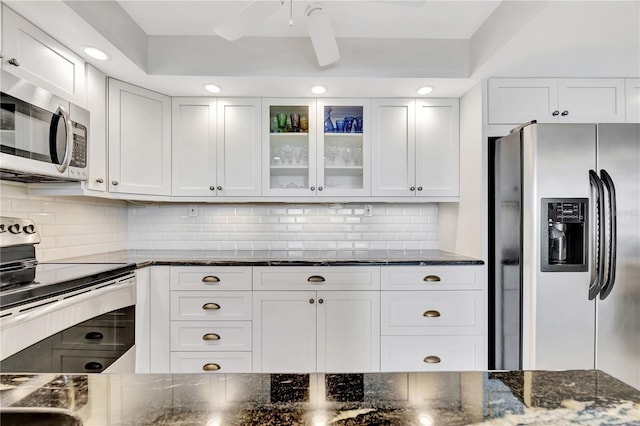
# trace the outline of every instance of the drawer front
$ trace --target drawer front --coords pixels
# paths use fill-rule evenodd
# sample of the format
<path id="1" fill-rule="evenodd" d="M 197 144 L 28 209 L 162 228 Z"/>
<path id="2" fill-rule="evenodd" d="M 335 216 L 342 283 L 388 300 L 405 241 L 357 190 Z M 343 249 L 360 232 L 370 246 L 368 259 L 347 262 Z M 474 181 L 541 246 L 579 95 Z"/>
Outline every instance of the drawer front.
<path id="1" fill-rule="evenodd" d="M 251 362 L 251 352 L 171 352 L 171 373 L 249 373 L 252 371 Z"/>
<path id="2" fill-rule="evenodd" d="M 54 348 L 77 349 L 114 350 L 120 350 L 128 348 L 133 345 L 135 338 L 134 323 L 126 325 L 122 324 L 117 327 L 93 326 L 74 326 L 59 333 L 60 340 L 53 344 Z"/>
<path id="3" fill-rule="evenodd" d="M 254 290 L 380 290 L 380 268 L 360 266 L 350 267 L 296 267 L 254 267 Z"/>
<path id="4" fill-rule="evenodd" d="M 248 291 L 235 292 L 225 291 L 171 291 L 171 320 L 251 320 L 252 293 Z"/>
<path id="5" fill-rule="evenodd" d="M 479 334 L 484 332 L 485 328 L 483 321 L 484 315 L 484 307 L 483 292 L 477 291 L 457 292 L 439 291 L 423 292 L 401 291 L 395 292 L 383 291 L 381 297 L 381 329 L 383 335 L 424 335 Z"/>
<path id="6" fill-rule="evenodd" d="M 51 360 L 53 371 L 57 371 L 65 373 L 100 373 L 117 360 L 125 352 L 121 351 L 85 350 L 62 350 L 58 349 L 52 351 L 52 356 Z"/>
<path id="7" fill-rule="evenodd" d="M 386 290 L 477 290 L 482 289 L 484 280 L 482 279 L 484 269 L 482 265 L 464 265 L 448 266 L 418 266 L 414 267 L 398 266 L 387 266 L 381 267 L 381 289 Z"/>
<path id="8" fill-rule="evenodd" d="M 381 340 L 381 372 L 422 371 L 453 371 L 476 370 L 486 370 L 485 349 L 484 336 L 383 336 Z"/>
<path id="9" fill-rule="evenodd" d="M 247 267 L 226 266 L 228 267 L 170 267 L 171 287 L 172 290 L 244 290 L 251 290 L 252 286 L 252 267 Z"/>
<path id="10" fill-rule="evenodd" d="M 171 323 L 171 351 L 251 351 L 251 321 L 214 321 L 210 322 L 196 321 L 175 321 Z"/>

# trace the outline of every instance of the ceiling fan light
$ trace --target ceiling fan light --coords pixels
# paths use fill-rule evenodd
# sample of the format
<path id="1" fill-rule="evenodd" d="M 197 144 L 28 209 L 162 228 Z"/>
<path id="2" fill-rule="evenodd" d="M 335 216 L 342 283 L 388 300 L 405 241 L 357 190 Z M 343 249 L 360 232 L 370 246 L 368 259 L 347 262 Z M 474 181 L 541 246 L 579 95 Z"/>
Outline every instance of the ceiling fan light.
<path id="1" fill-rule="evenodd" d="M 243 37 L 253 29 L 263 23 L 267 18 L 276 13 L 281 5 L 281 2 L 276 0 L 255 0 L 246 7 L 214 29 L 215 34 L 229 41 L 234 41 Z"/>
<path id="2" fill-rule="evenodd" d="M 325 66 L 337 62 L 340 58 L 340 56 L 330 19 L 324 10 L 321 4 L 317 3 L 311 3 L 305 12 L 307 27 L 317 59 L 319 66 Z"/>

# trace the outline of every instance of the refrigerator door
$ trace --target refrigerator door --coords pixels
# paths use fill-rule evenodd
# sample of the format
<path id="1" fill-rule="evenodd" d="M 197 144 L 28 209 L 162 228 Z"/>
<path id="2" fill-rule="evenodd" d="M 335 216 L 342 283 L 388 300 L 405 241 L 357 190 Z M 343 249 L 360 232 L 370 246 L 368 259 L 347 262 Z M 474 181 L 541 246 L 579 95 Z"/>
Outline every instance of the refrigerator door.
<path id="1" fill-rule="evenodd" d="M 599 124 L 598 129 L 598 171 L 604 170 L 610 175 L 615 187 L 617 202 L 617 265 L 613 287 L 604 300 L 597 299 L 597 336 L 596 367 L 635 387 L 640 389 L 640 197 L 640 124 Z"/>
<path id="2" fill-rule="evenodd" d="M 522 183 L 522 343 L 523 369 L 594 369 L 595 327 L 595 302 L 589 300 L 588 294 L 593 265 L 588 261 L 588 271 L 542 271 L 541 264 L 542 245 L 549 243 L 541 240 L 542 229 L 549 225 L 542 220 L 542 199 L 580 199 L 591 198 L 591 188 L 589 180 L 589 169 L 595 169 L 596 149 L 596 126 L 591 124 L 534 124 L 523 128 L 522 154 L 523 158 Z M 591 243 L 586 245 L 587 258 L 591 260 L 593 249 Z"/>

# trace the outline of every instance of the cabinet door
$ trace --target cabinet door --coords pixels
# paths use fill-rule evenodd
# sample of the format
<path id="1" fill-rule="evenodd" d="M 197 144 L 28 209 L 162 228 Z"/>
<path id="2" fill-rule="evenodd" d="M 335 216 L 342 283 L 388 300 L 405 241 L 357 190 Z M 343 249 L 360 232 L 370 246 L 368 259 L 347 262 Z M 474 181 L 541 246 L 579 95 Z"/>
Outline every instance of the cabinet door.
<path id="1" fill-rule="evenodd" d="M 557 122 L 558 113 L 554 114 L 557 110 L 558 102 L 558 96 L 557 79 L 532 79 L 491 79 L 488 83 L 488 102 L 489 106 L 488 117 L 489 124 L 520 124 L 535 120 L 541 123 Z"/>
<path id="2" fill-rule="evenodd" d="M 51 37 L 10 9 L 2 6 L 2 46 L 4 58 L 2 58 L 3 69 L 78 105 L 85 107 L 85 64 L 83 60 Z M 18 65 L 8 63 L 13 59 Z"/>
<path id="3" fill-rule="evenodd" d="M 86 104 L 87 108 L 90 112 L 90 134 L 89 138 L 90 142 L 89 151 L 89 178 L 87 184 L 88 189 L 106 192 L 107 188 L 107 132 L 106 128 L 107 116 L 106 108 L 107 102 L 107 87 L 105 74 L 88 64 L 86 70 L 86 88 L 87 100 Z"/>
<path id="4" fill-rule="evenodd" d="M 157 195 L 170 195 L 171 189 L 171 102 L 170 97 L 116 80 L 109 78 L 109 167 L 110 183 L 109 190 L 112 192 Z"/>
<path id="5" fill-rule="evenodd" d="M 272 292 L 254 292 L 253 325 L 253 371 L 271 373 L 289 373 L 316 372 L 316 291 L 292 292 L 274 291 Z"/>
<path id="6" fill-rule="evenodd" d="M 558 108 L 560 112 L 559 122 L 574 123 L 589 123 L 616 122 L 621 123 L 625 122 L 625 84 L 623 79 L 561 79 L 558 83 Z"/>
<path id="7" fill-rule="evenodd" d="M 626 101 L 626 123 L 640 123 L 640 79 L 625 79 L 626 93 L 625 97 Z"/>
<path id="8" fill-rule="evenodd" d="M 455 99 L 432 99 L 416 101 L 416 195 L 421 196 L 459 196 L 459 101 Z"/>
<path id="9" fill-rule="evenodd" d="M 216 100 L 212 98 L 172 98 L 172 158 L 172 196 L 211 196 L 216 195 L 216 155 Z"/>
<path id="10" fill-rule="evenodd" d="M 380 293 L 372 291 L 318 291 L 317 296 L 317 347 L 318 351 L 317 364 L 317 372 L 338 373 L 375 372 L 380 370 Z"/>
<path id="11" fill-rule="evenodd" d="M 263 115 L 262 113 L 264 146 L 263 153 L 263 163 L 262 196 L 315 196 L 317 187 L 316 178 L 316 104 L 315 99 L 263 99 Z M 294 118 L 297 118 L 299 124 L 294 125 Z"/>
<path id="12" fill-rule="evenodd" d="M 261 120 L 260 98 L 238 98 L 236 99 L 218 99 L 217 142 L 217 173 L 216 184 L 219 196 L 259 196 L 261 192 L 261 134 L 260 130 Z"/>
<path id="13" fill-rule="evenodd" d="M 370 120 L 369 116 L 370 102 L 364 99 L 323 99 L 318 101 L 317 110 L 317 122 L 324 126 L 317 126 L 317 139 L 318 143 L 317 158 L 317 183 L 319 196 L 370 196 L 370 175 L 371 171 L 370 160 Z"/>
<path id="14" fill-rule="evenodd" d="M 415 192 L 415 101 L 404 99 L 384 99 L 372 101 L 372 171 L 372 196 L 412 196 Z"/>

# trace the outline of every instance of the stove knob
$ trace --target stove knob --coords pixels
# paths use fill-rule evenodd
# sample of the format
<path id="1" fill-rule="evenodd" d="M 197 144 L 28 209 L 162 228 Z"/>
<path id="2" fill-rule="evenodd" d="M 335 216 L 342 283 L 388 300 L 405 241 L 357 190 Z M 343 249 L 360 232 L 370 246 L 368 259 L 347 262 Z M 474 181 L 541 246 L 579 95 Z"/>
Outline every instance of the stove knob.
<path id="1" fill-rule="evenodd" d="M 19 224 L 13 224 L 8 227 L 8 231 L 13 234 L 17 234 L 21 233 L 21 229 Z"/>
<path id="2" fill-rule="evenodd" d="M 34 234 L 36 233 L 36 229 L 34 225 L 32 224 L 30 224 L 23 227 L 23 231 L 27 234 Z"/>

